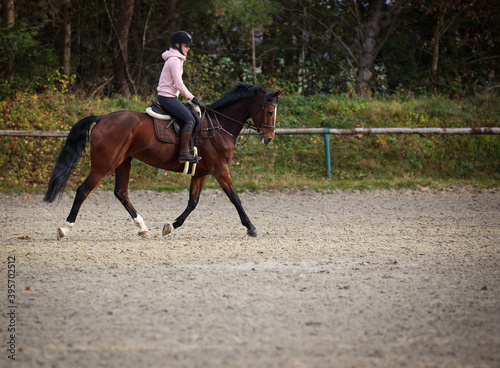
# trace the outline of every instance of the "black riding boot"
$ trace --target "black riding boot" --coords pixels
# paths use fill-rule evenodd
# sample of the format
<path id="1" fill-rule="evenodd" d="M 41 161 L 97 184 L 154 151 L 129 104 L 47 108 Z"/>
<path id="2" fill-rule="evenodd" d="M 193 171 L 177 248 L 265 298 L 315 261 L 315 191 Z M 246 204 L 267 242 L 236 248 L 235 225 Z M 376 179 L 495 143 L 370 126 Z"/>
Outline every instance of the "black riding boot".
<path id="1" fill-rule="evenodd" d="M 194 121 L 189 121 L 185 123 L 181 133 L 180 150 L 179 161 L 180 163 L 191 162 L 197 162 L 196 158 L 190 153 L 189 147 L 191 139 L 194 126 Z"/>

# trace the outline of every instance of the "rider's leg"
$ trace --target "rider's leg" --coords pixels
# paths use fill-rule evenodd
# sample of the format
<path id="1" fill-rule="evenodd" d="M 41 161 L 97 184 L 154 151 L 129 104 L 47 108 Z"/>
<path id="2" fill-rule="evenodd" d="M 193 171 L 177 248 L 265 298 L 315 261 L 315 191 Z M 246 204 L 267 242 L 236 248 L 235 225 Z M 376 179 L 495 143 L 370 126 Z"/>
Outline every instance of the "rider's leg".
<path id="1" fill-rule="evenodd" d="M 158 100 L 163 107 L 180 122 L 184 124 L 181 134 L 180 151 L 179 161 L 182 163 L 187 162 L 196 162 L 196 158 L 190 153 L 189 147 L 195 123 L 192 113 L 175 97 L 170 97 L 158 96 Z"/>
<path id="2" fill-rule="evenodd" d="M 191 162 L 196 162 L 196 158 L 191 153 L 189 147 L 194 127 L 194 122 L 195 121 L 191 120 L 185 123 L 181 133 L 180 150 L 179 161 L 180 163 Z"/>

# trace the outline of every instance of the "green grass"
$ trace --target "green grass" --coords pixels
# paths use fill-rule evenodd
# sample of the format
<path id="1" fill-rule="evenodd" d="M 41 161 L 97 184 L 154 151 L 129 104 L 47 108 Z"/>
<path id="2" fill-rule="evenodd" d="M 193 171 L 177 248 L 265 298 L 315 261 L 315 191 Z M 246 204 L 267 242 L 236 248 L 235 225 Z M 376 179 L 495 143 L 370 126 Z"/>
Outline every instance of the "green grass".
<path id="1" fill-rule="evenodd" d="M 270 146 L 263 146 L 256 137 L 250 137 L 246 145 L 236 148 L 234 160 L 231 166 L 233 181 L 238 190 L 258 190 L 300 188 L 327 189 L 417 188 L 423 186 L 441 187 L 455 185 L 500 186 L 500 137 L 496 135 L 468 136 L 398 135 L 330 136 L 332 179 L 326 179 L 324 140 L 321 135 L 302 136 L 278 136 Z M 439 96 L 412 98 L 404 96 L 361 98 L 342 95 L 288 96 L 280 100 L 278 112 L 278 128 L 328 127 L 332 128 L 379 127 L 465 127 L 498 126 L 500 114 L 500 99 L 497 95 L 487 94 L 463 100 L 452 100 Z M 41 130 L 69 130 L 74 123 L 83 117 L 93 114 L 101 115 L 124 109 L 142 111 L 149 105 L 149 98 L 114 98 L 83 100 L 77 96 L 54 92 L 38 95 L 19 94 L 13 98 L 0 102 L 0 129 Z M 55 160 L 65 139 L 57 138 L 24 138 L 0 137 L 0 191 L 44 191 Z M 189 178 L 179 174 L 162 171 L 159 176 L 154 168 L 134 160 L 131 178 L 131 188 L 161 190 L 181 190 L 189 187 Z M 87 153 L 70 179 L 68 187 L 74 189 L 88 174 L 90 161 Z M 101 190 L 114 187 L 111 173 L 101 184 Z M 209 178 L 205 187 L 219 188 L 214 178 Z"/>

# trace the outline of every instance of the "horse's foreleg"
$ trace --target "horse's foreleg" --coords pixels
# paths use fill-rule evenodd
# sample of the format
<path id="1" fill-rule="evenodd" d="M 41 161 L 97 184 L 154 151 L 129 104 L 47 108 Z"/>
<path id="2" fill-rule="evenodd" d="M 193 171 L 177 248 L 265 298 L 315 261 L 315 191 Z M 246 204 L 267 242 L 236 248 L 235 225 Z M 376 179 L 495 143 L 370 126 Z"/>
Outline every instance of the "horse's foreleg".
<path id="1" fill-rule="evenodd" d="M 260 233 L 251 222 L 249 218 L 243 208 L 239 196 L 236 191 L 232 183 L 228 168 L 224 169 L 226 170 L 221 170 L 220 174 L 214 176 L 230 200 L 236 208 L 238 213 L 240 217 L 241 222 L 247 229 L 247 234 L 252 237 L 259 237 Z"/>
<path id="2" fill-rule="evenodd" d="M 89 175 L 82 184 L 78 187 L 72 207 L 70 213 L 65 222 L 58 230 L 58 240 L 62 239 L 73 227 L 77 217 L 79 211 L 82 204 L 88 196 L 93 189 L 98 185 L 100 181 L 104 178 L 105 174 L 101 174 L 95 171 L 91 171 Z"/>
<path id="3" fill-rule="evenodd" d="M 191 179 L 189 197 L 188 205 L 182 214 L 175 220 L 173 224 L 166 223 L 163 229 L 163 235 L 166 235 L 170 233 L 175 229 L 183 225 L 184 222 L 189 215 L 196 207 L 198 203 L 201 191 L 205 182 L 207 177 L 203 176 L 199 177 L 193 176 Z"/>
<path id="4" fill-rule="evenodd" d="M 118 200 L 120 201 L 132 218 L 136 226 L 140 228 L 139 233 L 140 237 L 149 238 L 150 234 L 148 229 L 144 222 L 143 218 L 141 217 L 132 205 L 129 199 L 128 194 L 128 185 L 129 181 L 132 157 L 127 157 L 115 170 L 115 186 L 114 193 Z"/>

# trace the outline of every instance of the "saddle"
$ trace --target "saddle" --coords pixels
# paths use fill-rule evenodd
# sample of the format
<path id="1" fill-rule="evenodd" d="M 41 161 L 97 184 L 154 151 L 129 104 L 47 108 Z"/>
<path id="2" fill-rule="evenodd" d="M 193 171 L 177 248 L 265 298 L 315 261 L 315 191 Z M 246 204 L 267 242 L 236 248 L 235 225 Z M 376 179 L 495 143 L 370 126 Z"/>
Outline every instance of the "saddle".
<path id="1" fill-rule="evenodd" d="M 182 127 L 180 123 L 174 118 L 158 103 L 152 100 L 152 105 L 146 109 L 146 113 L 153 118 L 153 122 L 157 139 L 165 143 L 180 144 L 180 138 Z M 195 127 L 193 133 L 193 137 L 197 136 L 201 127 L 201 108 L 189 102 L 184 105 L 191 111 L 195 120 Z"/>

